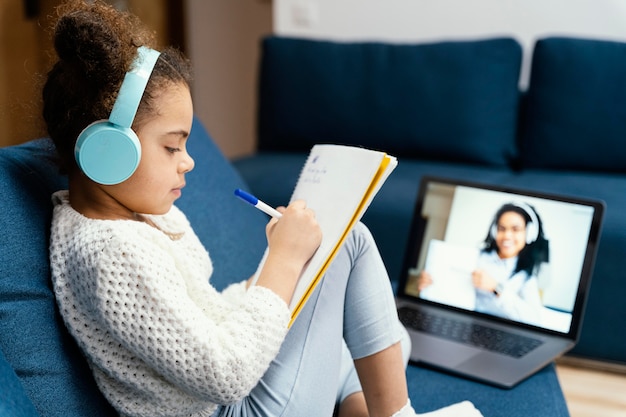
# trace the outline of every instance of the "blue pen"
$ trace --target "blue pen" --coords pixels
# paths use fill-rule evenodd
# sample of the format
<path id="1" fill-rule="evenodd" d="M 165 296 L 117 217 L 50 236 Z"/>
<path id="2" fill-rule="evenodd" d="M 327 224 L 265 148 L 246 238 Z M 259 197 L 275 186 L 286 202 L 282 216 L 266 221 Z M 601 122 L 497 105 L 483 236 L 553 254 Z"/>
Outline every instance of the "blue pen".
<path id="1" fill-rule="evenodd" d="M 263 212 L 274 218 L 279 218 L 283 215 L 275 209 L 260 200 L 254 196 L 240 189 L 235 189 L 234 193 L 236 196 L 249 203 Z"/>

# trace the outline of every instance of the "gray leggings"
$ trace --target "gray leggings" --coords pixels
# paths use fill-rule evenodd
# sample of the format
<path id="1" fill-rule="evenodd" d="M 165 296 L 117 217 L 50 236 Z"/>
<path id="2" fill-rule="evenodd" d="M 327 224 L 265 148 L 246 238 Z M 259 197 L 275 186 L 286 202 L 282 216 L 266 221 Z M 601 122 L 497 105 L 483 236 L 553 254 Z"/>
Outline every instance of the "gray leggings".
<path id="1" fill-rule="evenodd" d="M 236 403 L 219 407 L 214 416 L 253 417 L 303 416 L 312 415 L 330 417 L 336 404 L 351 394 L 361 390 L 352 359 L 356 359 L 371 355 L 401 341 L 406 362 L 410 348 L 410 343 L 407 333 L 398 321 L 392 290 L 386 270 L 370 232 L 363 224 L 359 223 L 350 234 L 324 277 L 292 326 L 278 354 L 263 377 L 249 395 Z"/>

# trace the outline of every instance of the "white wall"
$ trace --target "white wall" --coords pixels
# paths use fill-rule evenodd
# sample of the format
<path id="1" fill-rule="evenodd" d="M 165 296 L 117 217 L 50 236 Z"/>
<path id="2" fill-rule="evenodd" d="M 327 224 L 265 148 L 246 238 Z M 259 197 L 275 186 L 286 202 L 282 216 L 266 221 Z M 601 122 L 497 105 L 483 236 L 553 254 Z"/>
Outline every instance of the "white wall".
<path id="1" fill-rule="evenodd" d="M 274 0 L 274 29 L 277 34 L 305 37 L 344 40 L 384 40 L 398 42 L 430 41 L 465 38 L 479 38 L 496 35 L 507 35 L 515 37 L 523 46 L 526 54 L 521 84 L 525 84 L 528 71 L 528 56 L 535 39 L 547 35 L 574 35 L 584 37 L 622 40 L 626 42 L 626 1 L 622 0 Z"/>
<path id="2" fill-rule="evenodd" d="M 272 32 L 272 3 L 268 0 L 233 1 L 229 0 L 186 0 L 186 30 L 188 55 L 194 63 L 195 78 L 192 89 L 195 113 L 205 125 L 217 144 L 227 157 L 235 157 L 252 153 L 256 144 L 256 102 L 259 42 L 261 37 Z"/>

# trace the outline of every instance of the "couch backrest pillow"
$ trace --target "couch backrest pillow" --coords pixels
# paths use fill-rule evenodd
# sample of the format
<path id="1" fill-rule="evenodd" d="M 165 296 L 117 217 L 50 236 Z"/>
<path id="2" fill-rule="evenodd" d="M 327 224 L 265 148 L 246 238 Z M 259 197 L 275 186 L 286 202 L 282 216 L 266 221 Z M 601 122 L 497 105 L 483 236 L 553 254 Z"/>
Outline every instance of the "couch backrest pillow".
<path id="1" fill-rule="evenodd" d="M 51 288 L 48 255 L 49 226 L 51 210 L 50 196 L 53 191 L 66 187 L 66 181 L 57 173 L 52 142 L 43 139 L 16 146 L 0 148 L 0 194 L 3 198 L 0 213 L 0 334 L 0 350 L 19 378 L 24 390 L 41 416 L 110 416 L 115 414 L 99 392 L 77 347 L 67 332 L 58 313 Z M 215 270 L 214 282 L 220 289 L 235 280 L 245 279 L 253 273 L 265 247 L 265 216 L 234 197 L 233 189 L 245 186 L 241 178 L 211 140 L 200 123 L 195 119 L 188 145 L 189 151 L 197 161 L 196 169 L 187 175 L 187 185 L 178 204 L 187 214 L 197 233 L 212 254 Z"/>
<path id="2" fill-rule="evenodd" d="M 613 171 L 626 172 L 626 43 L 610 41 L 556 37 L 537 40 L 533 54 L 530 81 L 524 104 L 520 149 L 523 167 L 537 168 Z"/>
<path id="3" fill-rule="evenodd" d="M 506 165 L 514 155 L 519 95 L 519 77 L 522 52 L 517 41 L 507 38 L 415 44 L 400 44 L 361 42 L 338 42 L 277 37 L 263 39 L 259 99 L 259 149 L 266 150 L 307 151 L 315 143 L 341 143 L 382 149 L 398 156 L 461 161 L 493 165 Z"/>
<path id="4" fill-rule="evenodd" d="M 233 195 L 236 188 L 249 189 L 247 185 L 238 172 L 224 156 L 198 120 L 196 120 L 187 146 L 188 151 L 195 161 L 195 167 L 186 177 L 186 184 L 181 197 L 175 204 L 186 214 L 196 233 L 210 254 L 214 269 L 211 282 L 219 291 L 231 283 L 249 278 L 256 270 L 267 244 L 265 230 L 269 217 Z"/>

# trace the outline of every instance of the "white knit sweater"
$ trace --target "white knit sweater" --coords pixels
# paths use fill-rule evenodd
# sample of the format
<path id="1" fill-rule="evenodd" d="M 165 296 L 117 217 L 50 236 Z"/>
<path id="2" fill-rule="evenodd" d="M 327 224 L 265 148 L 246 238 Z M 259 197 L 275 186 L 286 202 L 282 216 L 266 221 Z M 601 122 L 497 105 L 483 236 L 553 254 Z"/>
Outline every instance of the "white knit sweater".
<path id="1" fill-rule="evenodd" d="M 244 282 L 232 285 L 220 294 L 208 283 L 213 268 L 208 254 L 192 230 L 185 216 L 175 207 L 165 216 L 149 216 L 159 229 L 138 221 L 88 219 L 70 207 L 67 190 L 53 194 L 54 210 L 51 234 L 50 255 L 53 283 L 60 310 L 67 326 L 86 356 L 100 389 L 122 416 L 209 416 L 219 404 L 232 403 L 246 396 L 259 380 L 277 354 L 287 331 L 289 312 L 285 303 L 272 291 L 256 286 L 246 290 Z"/>

